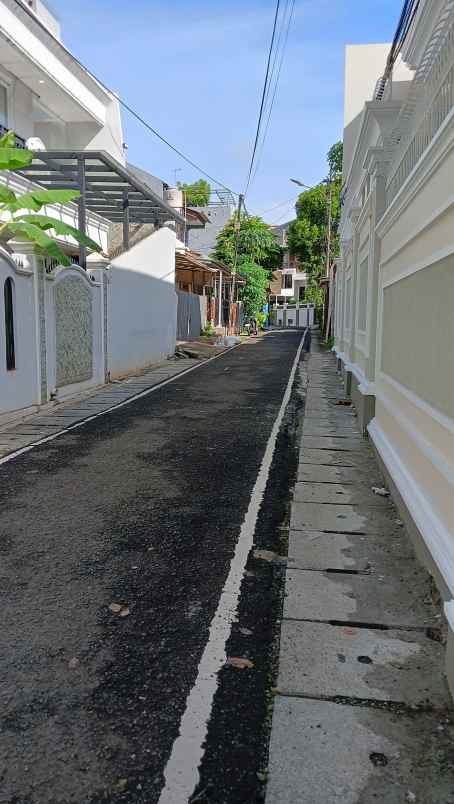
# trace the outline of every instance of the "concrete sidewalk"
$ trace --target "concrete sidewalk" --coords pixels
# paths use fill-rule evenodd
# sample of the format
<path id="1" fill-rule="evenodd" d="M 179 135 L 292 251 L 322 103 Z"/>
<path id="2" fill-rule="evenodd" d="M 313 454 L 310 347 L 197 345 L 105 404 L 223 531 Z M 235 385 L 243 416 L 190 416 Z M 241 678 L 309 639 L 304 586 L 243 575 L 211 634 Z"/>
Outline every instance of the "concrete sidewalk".
<path id="1" fill-rule="evenodd" d="M 321 349 L 314 337 L 312 355 L 300 366 L 306 397 L 298 474 L 292 502 L 285 601 L 282 623 L 277 693 L 275 700 L 270 751 L 267 804 L 359 804 L 411 802 L 422 804 L 450 804 L 454 803 L 453 721 L 452 703 L 443 673 L 444 629 L 442 613 L 432 602 L 432 580 L 416 561 L 409 539 L 390 499 L 372 491 L 384 487 L 371 447 L 359 434 L 352 407 L 335 404 L 344 396 L 332 354 Z"/>

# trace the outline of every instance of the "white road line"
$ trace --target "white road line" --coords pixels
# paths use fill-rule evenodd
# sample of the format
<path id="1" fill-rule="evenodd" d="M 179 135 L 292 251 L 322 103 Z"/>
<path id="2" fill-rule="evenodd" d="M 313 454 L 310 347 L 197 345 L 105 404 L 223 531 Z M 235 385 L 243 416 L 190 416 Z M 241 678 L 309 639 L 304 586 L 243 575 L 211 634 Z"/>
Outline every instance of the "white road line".
<path id="1" fill-rule="evenodd" d="M 168 379 L 154 386 L 136 394 L 123 401 L 95 414 L 90 416 L 51 435 L 40 439 L 24 447 L 12 452 L 0 459 L 0 466 L 42 444 L 52 441 L 65 433 L 82 427 L 87 423 L 107 414 L 160 389 L 164 386 L 189 373 L 210 363 L 215 360 L 224 356 L 242 344 L 237 344 L 227 350 L 183 371 Z M 1 431 L 0 433 L 0 442 L 1 440 Z"/>
<path id="2" fill-rule="evenodd" d="M 187 804 L 199 781 L 199 768 L 204 752 L 204 746 L 214 697 L 218 684 L 218 674 L 226 660 L 226 646 L 236 614 L 244 570 L 253 543 L 258 514 L 264 495 L 279 432 L 290 397 L 297 368 L 306 335 L 306 330 L 298 347 L 281 405 L 270 435 L 241 529 L 228 576 L 219 600 L 218 606 L 210 626 L 209 637 L 199 664 L 197 678 L 187 698 L 185 711 L 180 724 L 179 736 L 175 741 L 164 772 L 165 782 L 158 804 Z"/>

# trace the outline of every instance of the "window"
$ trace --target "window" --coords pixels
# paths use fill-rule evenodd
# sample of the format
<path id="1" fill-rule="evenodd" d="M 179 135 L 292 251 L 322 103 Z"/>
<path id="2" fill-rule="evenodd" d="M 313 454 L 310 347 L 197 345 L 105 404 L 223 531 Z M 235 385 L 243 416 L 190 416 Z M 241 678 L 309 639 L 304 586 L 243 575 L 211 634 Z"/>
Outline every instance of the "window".
<path id="1" fill-rule="evenodd" d="M 5 328 L 6 356 L 6 366 L 8 371 L 16 369 L 15 356 L 14 331 L 14 310 L 13 287 L 13 282 L 11 278 L 7 278 L 4 285 Z"/>
<path id="2" fill-rule="evenodd" d="M 291 289 L 293 285 L 293 275 L 291 274 L 283 274 L 282 277 L 282 288 L 285 289 Z"/>
<path id="3" fill-rule="evenodd" d="M 0 126 L 7 128 L 8 124 L 7 96 L 7 90 L 4 85 L 0 84 Z"/>
<path id="4" fill-rule="evenodd" d="M 299 291 L 299 301 L 302 302 L 304 301 L 305 295 L 305 288 L 304 286 L 300 286 Z"/>

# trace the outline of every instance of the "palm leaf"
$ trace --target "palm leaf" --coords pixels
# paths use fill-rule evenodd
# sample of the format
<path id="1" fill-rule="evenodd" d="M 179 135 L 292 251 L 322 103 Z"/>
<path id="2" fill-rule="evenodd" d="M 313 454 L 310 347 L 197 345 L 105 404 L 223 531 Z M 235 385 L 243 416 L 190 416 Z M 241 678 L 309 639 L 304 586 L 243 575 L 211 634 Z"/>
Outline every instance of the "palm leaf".
<path id="1" fill-rule="evenodd" d="M 50 237 L 40 228 L 28 222 L 14 221 L 6 222 L 5 229 L 6 235 L 16 236 L 18 235 L 23 238 L 34 243 L 42 252 L 59 260 L 60 264 L 68 266 L 71 265 L 71 261 L 66 255 L 55 240 Z"/>
<path id="2" fill-rule="evenodd" d="M 17 170 L 30 165 L 33 159 L 33 153 L 28 150 L 2 146 L 0 143 L 0 170 Z"/>
<path id="3" fill-rule="evenodd" d="M 90 238 L 82 233 L 77 229 L 61 221 L 42 215 L 35 215 L 21 215 L 19 219 L 25 222 L 30 223 L 38 227 L 43 231 L 52 229 L 59 235 L 67 235 L 71 236 L 79 242 L 94 251 L 100 252 L 102 249 L 100 245 Z"/>
<path id="4" fill-rule="evenodd" d="M 9 204 L 7 208 L 10 212 L 16 212 L 22 209 L 30 209 L 38 212 L 44 205 L 63 204 L 74 201 L 80 196 L 79 190 L 40 190 L 36 189 L 24 194 L 16 199 L 13 203 Z"/>
<path id="5" fill-rule="evenodd" d="M 7 204 L 15 201 L 16 199 L 14 192 L 4 185 L 0 185 L 0 203 Z"/>

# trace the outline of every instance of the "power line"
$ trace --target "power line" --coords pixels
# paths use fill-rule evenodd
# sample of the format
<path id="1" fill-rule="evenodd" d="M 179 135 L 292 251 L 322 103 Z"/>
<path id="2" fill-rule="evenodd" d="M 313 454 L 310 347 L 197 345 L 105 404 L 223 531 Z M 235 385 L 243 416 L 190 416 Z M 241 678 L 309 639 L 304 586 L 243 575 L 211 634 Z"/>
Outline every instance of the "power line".
<path id="1" fill-rule="evenodd" d="M 254 181 L 258 171 L 263 154 L 271 117 L 277 92 L 288 40 L 289 33 L 293 17 L 296 0 L 291 0 L 290 12 L 282 48 L 278 70 L 271 102 L 268 113 L 267 121 L 265 127 L 264 135 L 263 135 L 252 181 Z M 287 9 L 289 6 L 287 3 Z"/>
<path id="2" fill-rule="evenodd" d="M 228 191 L 237 196 L 238 194 L 222 182 L 212 176 L 187 156 L 162 135 L 137 112 L 117 95 L 102 81 L 61 43 L 48 29 L 29 7 L 21 2 L 21 0 L 15 0 L 16 5 L 30 17 L 69 54 L 74 61 L 78 64 L 80 68 L 99 84 L 102 88 L 117 99 L 121 106 L 125 109 L 139 122 L 186 162 L 211 181 Z"/>
<path id="3" fill-rule="evenodd" d="M 293 202 L 296 202 L 298 196 L 295 198 L 291 198 L 278 204 L 259 213 L 260 215 L 261 216 L 281 207 L 285 205 L 288 205 Z"/>
<path id="4" fill-rule="evenodd" d="M 257 147 L 259 139 L 266 95 L 268 84 L 271 60 L 273 50 L 280 5 L 280 0 L 277 0 L 273 27 L 271 40 L 269 48 L 265 78 L 262 94 L 259 114 L 255 139 L 248 174 L 244 196 L 247 194 L 251 179 Z"/>

